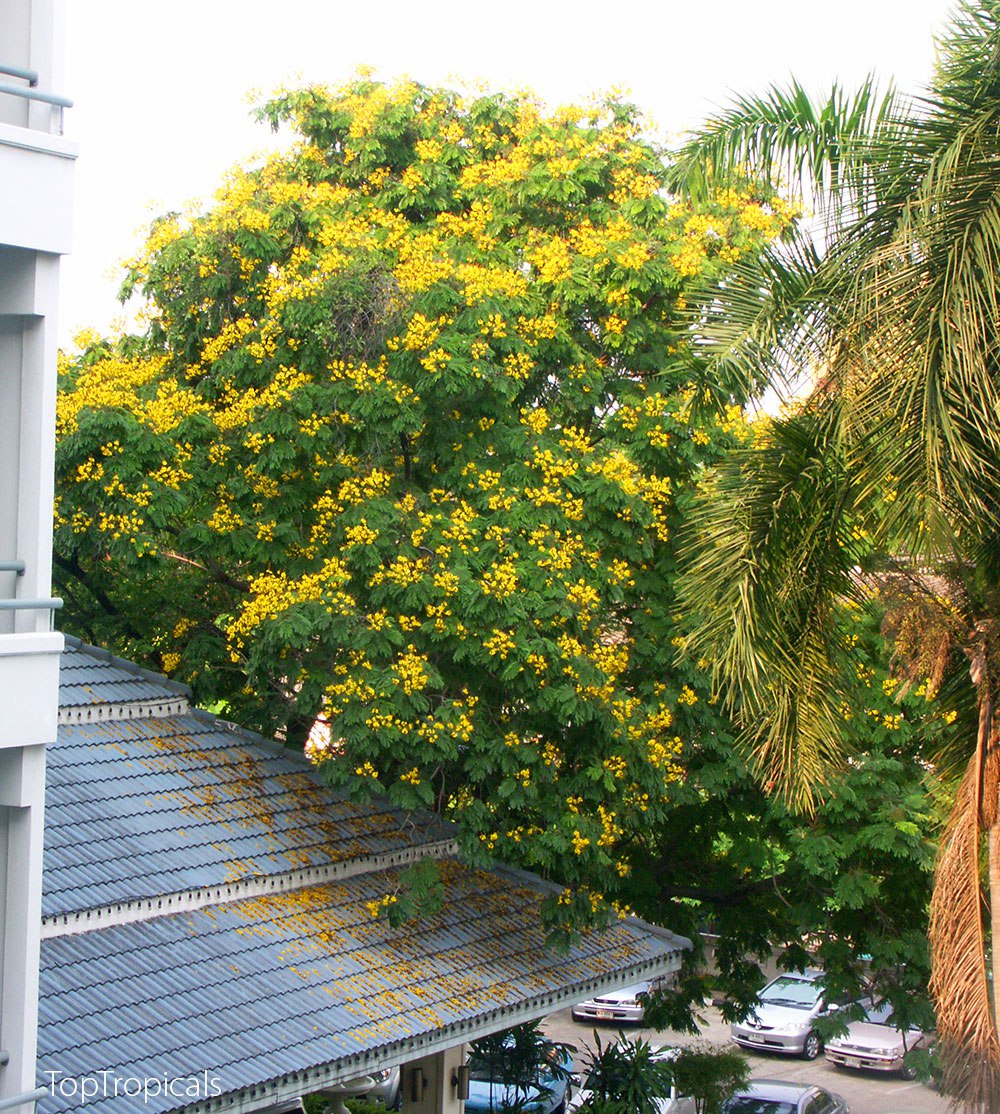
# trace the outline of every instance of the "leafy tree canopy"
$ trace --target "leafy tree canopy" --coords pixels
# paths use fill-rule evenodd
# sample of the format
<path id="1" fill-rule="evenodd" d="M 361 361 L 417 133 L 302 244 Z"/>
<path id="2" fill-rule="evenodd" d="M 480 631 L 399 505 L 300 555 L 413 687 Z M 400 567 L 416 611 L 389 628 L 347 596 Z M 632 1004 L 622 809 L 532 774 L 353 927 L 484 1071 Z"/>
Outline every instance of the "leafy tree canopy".
<path id="1" fill-rule="evenodd" d="M 277 96 L 259 116 L 292 132 L 288 148 L 230 176 L 206 211 L 157 220 L 123 287 L 146 297 L 144 332 L 111 340 L 88 338 L 62 369 L 58 425 L 57 569 L 72 629 L 164 668 L 242 722 L 301 743 L 317 716 L 329 726 L 313 743 L 332 779 L 356 792 L 386 792 L 399 806 L 445 809 L 461 822 L 467 854 L 481 862 L 496 854 L 569 883 L 556 905 L 563 921 L 603 913 L 630 871 L 621 844 L 668 809 L 684 738 L 716 714 L 698 688 L 663 669 L 670 641 L 674 526 L 697 470 L 747 435 L 737 404 L 711 418 L 693 420 L 686 329 L 677 322 L 686 300 L 725 276 L 736 260 L 782 234 L 793 216 L 776 196 L 731 188 L 694 208 L 664 194 L 664 162 L 633 107 L 615 97 L 548 115 L 529 95 L 475 94 L 359 79 L 334 92 L 313 88 Z"/>
<path id="2" fill-rule="evenodd" d="M 706 1042 L 680 1048 L 670 1066 L 673 1082 L 680 1094 L 693 1098 L 697 1114 L 719 1114 L 726 1100 L 735 1092 L 746 1086 L 750 1076 L 750 1064 L 743 1053 L 727 1045 L 713 1045 Z"/>
<path id="3" fill-rule="evenodd" d="M 830 996 L 842 1001 L 870 992 L 891 1001 L 905 1025 L 932 1026 L 928 995 L 927 912 L 937 837 L 947 796 L 929 759 L 959 712 L 950 694 L 927 683 L 908 684 L 890 672 L 876 617 L 866 609 L 842 603 L 835 615 L 841 653 L 852 660 L 853 683 L 838 712 L 850 757 L 818 792 L 813 812 L 797 811 L 755 777 L 729 732 L 703 732 L 684 748 L 685 780 L 676 790 L 674 807 L 631 848 L 631 900 L 641 913 L 699 941 L 705 931 L 713 946 L 710 976 L 697 949 L 688 956 L 679 984 L 647 1005 L 647 1018 L 659 1027 L 690 1028 L 693 1003 L 723 995 L 726 1018 L 745 1017 L 765 979 L 760 962 L 779 952 L 782 968 L 822 967 Z"/>

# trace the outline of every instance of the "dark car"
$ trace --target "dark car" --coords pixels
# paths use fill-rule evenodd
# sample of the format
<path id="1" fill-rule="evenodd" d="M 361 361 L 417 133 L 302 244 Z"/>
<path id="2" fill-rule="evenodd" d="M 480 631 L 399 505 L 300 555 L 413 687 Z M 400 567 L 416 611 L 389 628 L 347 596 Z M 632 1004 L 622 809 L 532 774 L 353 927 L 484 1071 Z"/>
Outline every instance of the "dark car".
<path id="1" fill-rule="evenodd" d="M 571 1096 L 573 1062 L 570 1053 L 561 1046 L 552 1046 L 545 1061 L 518 1077 L 495 1062 L 472 1053 L 468 1062 L 470 1071 L 469 1092 L 465 1105 L 466 1114 L 491 1114 L 514 1107 L 524 1114 L 564 1114 Z"/>
<path id="2" fill-rule="evenodd" d="M 845 1098 L 815 1085 L 772 1080 L 751 1080 L 749 1084 L 724 1102 L 721 1114 L 850 1114 Z"/>

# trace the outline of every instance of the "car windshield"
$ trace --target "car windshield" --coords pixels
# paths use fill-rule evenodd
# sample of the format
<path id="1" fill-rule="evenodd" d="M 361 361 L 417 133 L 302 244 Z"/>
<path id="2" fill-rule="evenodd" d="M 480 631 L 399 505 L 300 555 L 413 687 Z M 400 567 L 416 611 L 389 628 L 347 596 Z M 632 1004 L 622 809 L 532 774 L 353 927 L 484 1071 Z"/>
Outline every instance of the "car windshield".
<path id="1" fill-rule="evenodd" d="M 723 1108 L 724 1114 L 796 1114 L 795 1105 L 787 1102 L 744 1096 L 738 1096 L 727 1101 Z"/>
<path id="2" fill-rule="evenodd" d="M 468 1062 L 470 1077 L 472 1081 L 492 1083 L 502 1086 L 521 1087 L 549 1086 L 554 1076 L 553 1068 L 547 1064 L 539 1065 L 535 1071 L 525 1064 L 515 1065 L 513 1056 L 502 1057 L 500 1062 L 472 1055 Z"/>
<path id="3" fill-rule="evenodd" d="M 863 1002 L 864 1013 L 864 1017 L 866 1021 L 878 1024 L 889 1024 L 893 1013 L 893 1009 L 890 1003 L 886 1001 L 878 1003 L 874 1003 L 870 1001 Z"/>
<path id="4" fill-rule="evenodd" d="M 779 977 L 766 987 L 760 994 L 761 1003 L 787 1006 L 799 1009 L 813 1009 L 822 994 L 822 988 L 818 983 L 803 979 Z"/>

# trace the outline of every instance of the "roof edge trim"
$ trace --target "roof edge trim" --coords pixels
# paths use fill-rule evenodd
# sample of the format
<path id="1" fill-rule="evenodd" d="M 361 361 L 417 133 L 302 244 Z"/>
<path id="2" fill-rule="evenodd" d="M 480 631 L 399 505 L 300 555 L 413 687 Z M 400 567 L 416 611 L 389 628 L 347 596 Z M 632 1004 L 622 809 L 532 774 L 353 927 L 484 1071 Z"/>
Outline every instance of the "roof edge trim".
<path id="1" fill-rule="evenodd" d="M 527 1021 L 531 1021 L 607 989 L 629 985 L 654 976 L 675 973 L 680 967 L 680 952 L 685 948 L 678 946 L 675 950 L 617 970 L 611 975 L 593 978 L 470 1018 L 434 1029 L 419 1036 L 393 1042 L 381 1047 L 258 1083 L 238 1091 L 203 1099 L 195 1103 L 175 1108 L 169 1114 L 251 1114 L 283 1101 L 293 1099 L 383 1068 L 403 1064 Z"/>
<path id="2" fill-rule="evenodd" d="M 178 695 L 167 699 L 138 701 L 128 703 L 85 705 L 87 706 L 64 706 L 59 709 L 58 722 L 60 726 L 76 725 L 100 722 L 108 722 L 142 718 L 165 718 L 189 714 L 190 706 L 186 697 Z"/>
<path id="3" fill-rule="evenodd" d="M 457 843 L 453 840 L 440 840 L 377 854 L 352 858 L 324 865 L 205 887 L 119 902 L 111 905 L 42 917 L 41 938 L 46 939 L 83 933 L 108 927 L 147 921 L 162 917 L 275 893 L 293 891 L 412 863 L 424 858 L 443 859 L 457 855 Z"/>

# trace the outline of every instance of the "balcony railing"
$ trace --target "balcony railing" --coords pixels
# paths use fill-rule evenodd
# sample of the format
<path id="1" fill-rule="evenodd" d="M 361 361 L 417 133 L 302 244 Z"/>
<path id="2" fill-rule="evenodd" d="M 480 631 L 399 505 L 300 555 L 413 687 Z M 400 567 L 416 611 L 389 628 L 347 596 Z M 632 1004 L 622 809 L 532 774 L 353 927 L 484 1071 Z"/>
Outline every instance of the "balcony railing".
<path id="1" fill-rule="evenodd" d="M 63 607 L 63 600 L 57 597 L 39 598 L 18 598 L 0 598 L 0 613 L 28 610 L 46 610 L 52 612 Z M 0 561 L 0 572 L 15 573 L 17 577 L 25 574 L 25 562 L 18 560 L 14 561 Z"/>
<path id="2" fill-rule="evenodd" d="M 63 125 L 63 109 L 72 107 L 73 101 L 65 96 L 45 92 L 37 88 L 39 78 L 37 72 L 32 70 L 0 63 L 0 75 L 17 78 L 27 82 L 27 86 L 15 85 L 5 82 L 0 82 L 0 94 L 12 96 L 34 102 L 47 104 L 59 109 L 58 122 L 58 132 L 62 135 Z"/>

